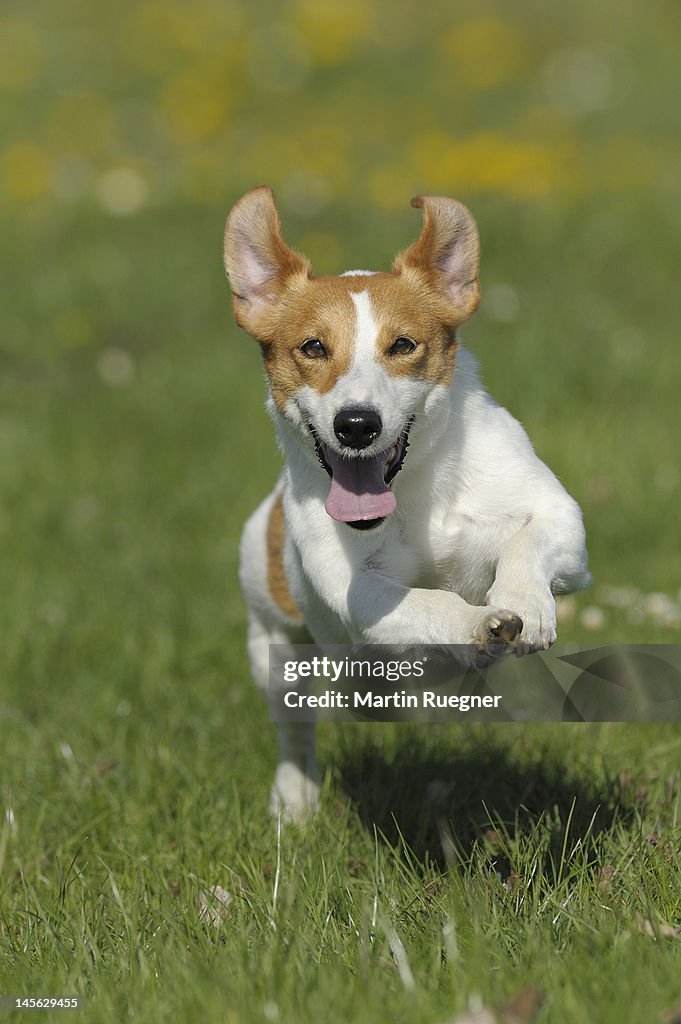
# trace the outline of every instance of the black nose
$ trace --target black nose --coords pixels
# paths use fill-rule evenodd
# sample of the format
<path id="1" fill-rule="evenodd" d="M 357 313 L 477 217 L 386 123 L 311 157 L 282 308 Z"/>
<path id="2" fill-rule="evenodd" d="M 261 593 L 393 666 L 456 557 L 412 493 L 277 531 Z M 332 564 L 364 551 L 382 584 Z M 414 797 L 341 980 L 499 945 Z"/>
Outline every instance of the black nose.
<path id="1" fill-rule="evenodd" d="M 334 431 L 339 441 L 342 446 L 358 450 L 366 448 L 380 435 L 382 428 L 381 416 L 373 409 L 362 407 L 348 407 L 338 412 L 334 419 Z"/>

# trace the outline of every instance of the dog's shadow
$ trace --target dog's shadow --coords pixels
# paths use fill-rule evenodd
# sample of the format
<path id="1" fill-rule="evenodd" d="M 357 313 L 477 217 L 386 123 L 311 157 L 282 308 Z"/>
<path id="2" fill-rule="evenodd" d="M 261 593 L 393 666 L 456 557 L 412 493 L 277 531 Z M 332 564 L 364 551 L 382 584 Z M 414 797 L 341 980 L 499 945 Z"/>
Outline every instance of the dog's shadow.
<path id="1" fill-rule="evenodd" d="M 417 860 L 445 867 L 459 860 L 467 860 L 476 846 L 490 846 L 498 836 L 514 837 L 531 832 L 542 821 L 549 840 L 545 850 L 549 861 L 557 862 L 566 843 L 587 837 L 589 842 L 595 842 L 600 834 L 631 816 L 636 809 L 615 779 L 597 784 L 589 775 L 556 758 L 527 757 L 513 748 L 481 734 L 468 741 L 463 749 L 457 749 L 453 738 L 450 750 L 444 750 L 441 740 L 435 750 L 427 748 L 414 735 L 400 739 L 387 756 L 376 743 L 354 743 L 338 752 L 334 762 L 341 786 L 354 805 L 365 827 L 392 846 L 404 842 Z M 495 857 L 500 875 L 513 870 L 501 854 Z"/>

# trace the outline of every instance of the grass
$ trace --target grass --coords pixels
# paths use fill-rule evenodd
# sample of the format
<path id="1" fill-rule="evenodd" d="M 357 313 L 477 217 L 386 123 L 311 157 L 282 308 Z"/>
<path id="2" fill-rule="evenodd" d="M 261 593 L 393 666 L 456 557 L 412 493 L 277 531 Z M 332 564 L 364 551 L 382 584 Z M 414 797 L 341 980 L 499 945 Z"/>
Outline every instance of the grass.
<path id="1" fill-rule="evenodd" d="M 399 35 L 414 17 L 394 18 L 377 62 L 365 41 L 344 63 L 324 65 L 325 22 L 307 24 L 311 69 L 297 106 L 286 91 L 267 93 L 229 57 L 236 105 L 226 134 L 175 153 L 154 126 L 152 106 L 192 53 L 188 96 L 201 95 L 216 8 L 201 0 L 191 10 L 206 22 L 198 37 L 162 17 L 162 5 L 126 5 L 116 50 L 96 58 L 105 35 L 68 33 L 73 11 L 100 12 L 75 0 L 59 17 L 38 3 L 39 48 L 19 25 L 13 36 L 37 54 L 37 85 L 22 99 L 5 90 L 0 101 L 12 134 L 70 154 L 83 151 L 94 175 L 136 150 L 158 191 L 130 217 L 114 217 L 92 195 L 57 202 L 24 170 L 25 148 L 0 159 L 0 184 L 17 196 L 0 236 L 4 315 L 0 393 L 0 992 L 16 994 L 81 994 L 89 1021 L 386 1022 L 445 1024 L 477 999 L 498 1008 L 527 986 L 543 990 L 539 1024 L 655 1022 L 681 997 L 679 772 L 681 731 L 677 725 L 322 726 L 319 751 L 325 778 L 322 814 L 308 830 L 277 830 L 267 811 L 275 757 L 275 732 L 248 676 L 235 560 L 241 524 L 273 482 L 280 463 L 263 407 L 264 381 L 256 346 L 234 328 L 219 257 L 223 217 L 241 189 L 267 178 L 281 187 L 286 239 L 311 250 L 319 272 L 384 265 L 418 230 L 407 189 L 436 190 L 412 138 L 439 124 L 466 137 L 489 126 L 517 139 L 537 119 L 555 170 L 564 137 L 594 176 L 583 189 L 518 200 L 513 179 L 480 193 L 446 185 L 473 207 L 483 240 L 483 304 L 463 339 L 479 356 L 489 390 L 525 423 L 538 451 L 584 507 L 594 584 L 559 630 L 563 643 L 678 643 L 679 633 L 639 608 L 622 609 L 607 600 L 607 587 L 679 594 L 678 323 L 670 303 L 676 284 L 678 180 L 669 98 L 678 92 L 678 60 L 662 21 L 611 18 L 609 5 L 517 16 L 528 65 L 495 89 L 476 89 L 438 48 L 450 6 L 436 4 L 419 23 L 419 53 L 405 61 Z M 616 85 L 629 67 L 630 92 L 605 112 L 546 115 L 540 65 L 547 53 L 599 48 L 601 33 Z M 641 188 L 601 168 L 609 136 L 623 134 L 651 155 Z M 328 175 L 329 202 L 305 209 L 306 179 L 288 181 L 292 109 L 300 119 L 306 171 Z M 317 140 L 318 102 L 339 124 L 360 93 L 372 115 Z M 68 120 L 70 88 L 90 89 L 88 131 Z M 405 193 L 402 206 L 382 208 L 379 180 Z M 580 614 L 591 604 L 603 610 L 602 626 L 588 631 Z M 0 85 L 29 71 L 4 57 Z M 219 885 L 232 896 L 219 915 L 210 891 Z M 114 112 L 130 137 L 116 141 Z M 499 295 L 517 309 L 499 316 Z"/>
<path id="2" fill-rule="evenodd" d="M 656 930 L 679 919 L 677 797 L 670 799 L 678 747 L 676 731 L 593 728 L 523 728 L 520 737 L 498 729 L 476 729 L 459 736 L 388 727 L 324 732 L 322 749 L 331 773 L 324 815 L 310 832 L 276 831 L 267 817 L 265 795 L 272 758 L 256 701 L 239 701 L 239 737 L 228 727 L 236 708 L 184 694 L 150 719 L 136 712 L 98 717 L 109 737 L 105 740 L 71 720 L 68 735 L 80 737 L 71 753 L 57 739 L 19 722 L 25 775 L 13 771 L 16 832 L 6 826 L 3 895 L 3 991 L 85 994 L 88 1020 L 139 1019 L 314 1020 L 445 1020 L 477 993 L 494 1006 L 528 983 L 546 991 L 543 1020 L 652 1020 L 678 996 L 678 941 L 644 933 L 645 920 Z M 442 799 L 461 827 L 460 859 L 444 874 L 436 836 Z M 198 917 L 199 901 L 217 883 L 234 896 L 218 929 Z M 620 781 L 609 774 L 634 764 L 645 774 Z M 424 797 L 443 776 L 449 786 L 429 801 Z M 403 947 L 402 978 L 391 954 Z M 353 801 L 340 801 L 344 776 Z M 357 796 L 359 771 L 366 796 Z"/>
<path id="3" fill-rule="evenodd" d="M 0 986 L 5 993 L 83 993 L 87 1019 L 197 1020 L 445 1021 L 477 995 L 494 1007 L 527 983 L 545 990 L 541 1021 L 652 1021 L 678 997 L 679 943 L 658 931 L 679 922 L 678 727 L 524 726 L 505 727 L 323 726 L 320 755 L 327 774 L 324 812 L 312 830 L 277 834 L 266 807 L 275 754 L 273 729 L 249 680 L 243 647 L 244 614 L 234 578 L 240 523 L 272 480 L 279 461 L 261 405 L 262 377 L 255 348 L 230 325 L 226 292 L 215 254 L 219 218 L 171 222 L 148 214 L 110 241 L 129 255 L 123 294 L 105 294 L 107 334 L 95 348 L 53 352 L 47 314 L 17 279 L 15 301 L 38 325 L 33 346 L 12 355 L 3 384 L 5 570 L 13 598 L 2 607 L 3 806 L 12 810 L 0 843 Z M 539 448 L 585 505 L 596 581 L 672 590 L 679 556 L 663 493 L 641 485 L 642 468 L 658 459 L 659 437 L 675 408 L 662 317 L 656 326 L 661 362 L 650 369 L 655 409 L 639 399 L 636 431 L 627 404 L 641 391 L 628 366 L 604 345 L 591 349 L 570 309 L 536 270 L 559 245 L 548 231 L 518 286 L 533 306 L 514 328 L 480 320 L 468 333 L 494 391 L 528 422 Z M 611 622 L 586 637 L 576 620 L 561 633 L 564 640 L 671 639 L 660 627 Z M 72 259 L 87 269 L 104 227 L 90 218 L 73 229 Z M 219 928 L 199 918 L 199 902 L 218 883 L 234 897 Z M 109 384 L 101 353 L 113 347 L 129 353 L 132 369 L 116 387 Z M 587 269 L 563 256 L 561 293 L 579 294 Z M 37 268 L 36 294 L 48 295 L 57 267 L 47 259 Z M 499 274 L 506 258 L 491 245 L 489 278 Z M 555 371 L 546 369 L 540 346 L 553 344 Z M 633 317 L 638 295 L 629 292 L 621 320 Z M 178 255 L 169 242 L 177 233 L 191 248 Z M 553 341 L 541 337 L 557 303 Z M 206 264 L 206 274 L 186 273 L 195 260 Z M 606 475 L 610 491 L 593 486 Z M 150 287 L 142 268 L 154 266 Z"/>

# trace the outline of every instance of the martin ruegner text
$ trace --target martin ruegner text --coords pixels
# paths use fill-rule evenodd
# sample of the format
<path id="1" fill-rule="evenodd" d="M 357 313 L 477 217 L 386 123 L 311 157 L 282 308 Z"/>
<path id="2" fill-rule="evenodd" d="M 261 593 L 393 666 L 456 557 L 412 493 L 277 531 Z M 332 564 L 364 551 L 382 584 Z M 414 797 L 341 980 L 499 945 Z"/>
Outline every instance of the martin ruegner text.
<path id="1" fill-rule="evenodd" d="M 465 712 L 474 709 L 487 709 L 498 708 L 502 701 L 502 695 L 485 695 L 465 694 L 456 695 L 442 694 L 425 690 L 418 693 L 409 693 L 403 690 L 387 694 L 364 691 L 355 691 L 347 693 L 337 690 L 328 690 L 318 694 L 307 694 L 294 690 L 284 691 L 283 700 L 285 707 L 292 709 L 312 708 L 331 709 L 384 709 L 388 708 L 405 709 L 451 709 Z"/>

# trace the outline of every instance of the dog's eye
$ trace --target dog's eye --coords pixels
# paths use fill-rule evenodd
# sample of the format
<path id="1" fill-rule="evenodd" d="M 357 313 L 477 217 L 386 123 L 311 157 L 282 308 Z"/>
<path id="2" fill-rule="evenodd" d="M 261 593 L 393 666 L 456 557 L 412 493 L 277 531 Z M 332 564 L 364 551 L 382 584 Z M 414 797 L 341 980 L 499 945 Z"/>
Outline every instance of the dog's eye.
<path id="1" fill-rule="evenodd" d="M 389 356 L 397 356 L 408 355 L 416 349 L 417 345 L 413 340 L 407 337 L 398 337 L 389 350 Z"/>
<path id="2" fill-rule="evenodd" d="M 327 352 L 322 342 L 318 339 L 313 338 L 307 340 L 304 344 L 300 346 L 300 350 L 306 358 L 313 359 L 325 359 L 327 356 Z"/>

